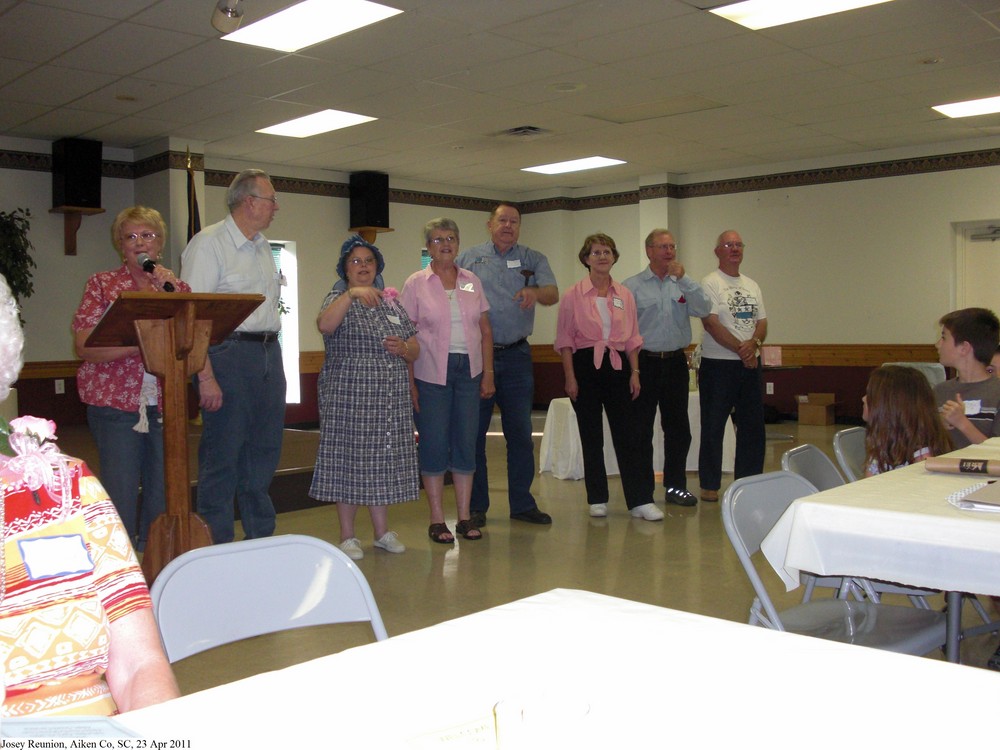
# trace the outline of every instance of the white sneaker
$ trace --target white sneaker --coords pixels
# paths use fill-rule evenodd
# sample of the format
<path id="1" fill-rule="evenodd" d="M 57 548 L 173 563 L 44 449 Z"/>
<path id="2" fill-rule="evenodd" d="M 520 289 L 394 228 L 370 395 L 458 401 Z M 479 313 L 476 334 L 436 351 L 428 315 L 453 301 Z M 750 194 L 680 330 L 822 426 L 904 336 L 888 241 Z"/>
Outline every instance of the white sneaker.
<path id="1" fill-rule="evenodd" d="M 349 538 L 341 543 L 339 547 L 348 557 L 355 561 L 363 559 L 364 555 L 359 539 L 355 538 Z"/>
<path id="2" fill-rule="evenodd" d="M 635 507 L 630 510 L 631 515 L 636 518 L 641 518 L 648 521 L 659 521 L 663 520 L 664 516 L 663 512 L 658 509 L 652 502 Z"/>
<path id="3" fill-rule="evenodd" d="M 388 531 L 381 537 L 374 542 L 374 546 L 391 553 L 401 553 L 405 552 L 406 548 L 398 539 L 397 534 L 392 531 Z"/>
<path id="4" fill-rule="evenodd" d="M 592 517 L 602 518 L 607 516 L 607 503 L 589 504 L 589 515 Z"/>

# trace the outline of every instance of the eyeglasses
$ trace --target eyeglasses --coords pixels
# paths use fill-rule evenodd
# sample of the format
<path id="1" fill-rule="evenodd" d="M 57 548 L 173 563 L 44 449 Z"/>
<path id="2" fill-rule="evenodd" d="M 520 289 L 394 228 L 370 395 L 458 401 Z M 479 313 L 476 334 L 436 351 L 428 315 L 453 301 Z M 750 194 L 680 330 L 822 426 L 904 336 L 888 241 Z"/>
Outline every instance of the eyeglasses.
<path id="1" fill-rule="evenodd" d="M 140 233 L 131 233 L 122 235 L 122 241 L 132 243 L 137 242 L 140 238 L 145 242 L 152 242 L 161 236 L 157 233 L 153 232 L 144 232 Z"/>
<path id="2" fill-rule="evenodd" d="M 588 253 L 592 257 L 600 257 L 613 256 L 613 251 L 609 250 L 592 250 Z"/>
<path id="3" fill-rule="evenodd" d="M 449 236 L 432 238 L 427 242 L 436 246 L 439 246 L 446 243 L 449 244 L 454 244 L 458 242 L 458 238 L 452 235 L 447 235 Z"/>
<path id="4" fill-rule="evenodd" d="M 663 243 L 661 244 L 655 244 L 650 247 L 661 250 L 676 250 L 678 245 L 671 243 Z"/>
<path id="5" fill-rule="evenodd" d="M 367 266 L 375 264 L 376 262 L 375 258 L 366 258 L 354 257 L 348 261 L 351 265 L 356 266 Z"/>
<path id="6" fill-rule="evenodd" d="M 737 249 L 745 249 L 746 245 L 742 242 L 726 242 L 722 243 L 722 247 L 728 250 Z"/>
<path id="7" fill-rule="evenodd" d="M 271 197 L 257 195 L 255 194 L 250 194 L 249 197 L 270 201 L 272 204 L 276 205 L 278 204 L 278 200 L 276 196 L 269 196 Z"/>

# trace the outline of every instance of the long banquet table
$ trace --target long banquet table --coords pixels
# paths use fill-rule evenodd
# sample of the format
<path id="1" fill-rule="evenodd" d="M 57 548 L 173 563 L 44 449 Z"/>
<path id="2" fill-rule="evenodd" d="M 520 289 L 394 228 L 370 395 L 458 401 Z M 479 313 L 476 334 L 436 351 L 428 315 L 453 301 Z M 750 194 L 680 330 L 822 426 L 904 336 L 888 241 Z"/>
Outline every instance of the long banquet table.
<path id="1" fill-rule="evenodd" d="M 584 476 L 582 452 L 576 415 L 569 398 L 558 398 L 551 401 L 547 412 L 539 454 L 539 473 L 550 471 L 555 478 L 581 480 Z M 693 472 L 698 471 L 698 458 L 700 443 L 700 411 L 699 392 L 689 392 L 688 411 L 692 440 L 686 459 L 686 471 Z M 731 420 L 727 420 L 723 444 L 723 471 L 731 473 L 734 467 L 735 455 L 735 431 Z M 620 473 L 606 415 L 603 416 L 605 469 L 608 475 L 616 475 Z M 660 423 L 660 415 L 657 409 L 653 440 L 653 463 L 655 471 L 660 472 L 663 466 L 663 433 Z"/>
<path id="2" fill-rule="evenodd" d="M 926 747 L 963 737 L 979 740 L 1000 696 L 1000 677 L 991 672 L 799 636 L 583 591 L 557 589 L 423 629 L 118 716 L 118 721 L 146 738 L 190 740 L 192 750 L 245 747 L 495 748 L 494 709 L 503 732 L 528 733 L 516 747 L 662 747 L 680 742 L 697 746 L 799 748 L 808 736 L 809 747 L 843 747 L 845 733 L 869 746 L 911 742 Z M 943 719 L 960 715 L 970 720 L 956 723 Z M 892 715 L 921 720 L 887 720 Z"/>
<path id="3" fill-rule="evenodd" d="M 929 472 L 921 462 L 796 500 L 788 509 L 762 543 L 763 554 L 791 591 L 799 585 L 801 571 L 824 576 L 854 576 L 949 592 L 948 660 L 958 661 L 958 652 L 962 593 L 1000 595 L 1000 513 L 960 510 L 948 502 L 948 497 L 984 481 L 984 476 Z M 947 455 L 954 457 L 1000 461 L 1000 438 L 993 438 L 980 445 L 965 448 Z"/>

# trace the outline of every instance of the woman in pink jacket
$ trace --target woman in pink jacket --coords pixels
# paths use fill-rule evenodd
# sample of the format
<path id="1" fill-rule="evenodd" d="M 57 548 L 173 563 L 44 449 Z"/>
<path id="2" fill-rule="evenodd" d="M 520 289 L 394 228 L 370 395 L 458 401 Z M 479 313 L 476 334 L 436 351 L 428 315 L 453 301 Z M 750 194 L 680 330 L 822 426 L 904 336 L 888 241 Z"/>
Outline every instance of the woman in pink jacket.
<path id="1" fill-rule="evenodd" d="M 420 470 L 430 507 L 429 537 L 436 543 L 451 544 L 456 539 L 445 523 L 443 504 L 444 473 L 450 470 L 454 482 L 458 522 L 455 531 L 469 541 L 481 539 L 483 534 L 470 520 L 470 508 L 480 398 L 488 398 L 494 394 L 492 333 L 487 312 L 489 308 L 479 278 L 469 271 L 454 265 L 459 249 L 459 229 L 452 219 L 439 218 L 425 224 L 424 237 L 432 261 L 428 267 L 411 275 L 403 287 L 400 300 L 416 327 L 420 353 L 413 365 L 415 420 L 418 433 Z"/>
<path id="2" fill-rule="evenodd" d="M 638 354 L 643 342 L 638 330 L 636 305 L 631 291 L 611 278 L 611 270 L 619 256 L 614 240 L 605 234 L 593 234 L 586 238 L 578 255 L 580 261 L 589 271 L 589 275 L 569 289 L 560 302 L 555 348 L 561 355 L 565 378 L 565 388 L 576 412 L 582 447 L 589 514 L 593 517 L 606 517 L 609 491 L 605 466 L 602 411 L 606 411 L 611 434 L 619 465 L 626 503 L 632 516 L 650 521 L 663 520 L 663 514 L 649 497 L 643 496 L 641 486 L 642 467 L 636 463 L 638 452 L 633 448 L 635 431 L 631 426 L 631 401 L 638 397 L 640 386 Z"/>

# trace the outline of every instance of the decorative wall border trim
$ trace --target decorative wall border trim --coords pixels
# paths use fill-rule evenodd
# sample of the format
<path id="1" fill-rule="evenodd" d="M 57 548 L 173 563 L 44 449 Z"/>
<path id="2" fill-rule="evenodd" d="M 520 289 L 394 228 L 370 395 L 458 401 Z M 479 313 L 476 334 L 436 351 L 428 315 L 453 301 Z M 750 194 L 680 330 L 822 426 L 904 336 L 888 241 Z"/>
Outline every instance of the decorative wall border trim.
<path id="1" fill-rule="evenodd" d="M 390 202 L 409 205 L 432 206 L 437 208 L 459 210 L 468 210 L 490 212 L 500 200 L 447 195 L 406 190 L 394 189 L 390 187 L 389 194 Z"/>
<path id="2" fill-rule="evenodd" d="M 4 150 L 0 150 L 0 168 L 5 169 L 35 171 L 51 172 L 52 168 L 52 160 L 50 154 L 44 154 L 14 151 Z"/>
<path id="3" fill-rule="evenodd" d="M 517 203 L 524 214 L 564 210 L 577 211 L 639 204 L 640 201 L 661 198 L 683 199 L 853 181 L 976 168 L 1000 166 L 1000 149 L 983 150 L 764 175 L 680 185 L 664 184 L 642 187 L 636 190 L 580 198 L 558 197 Z M 170 169 L 186 169 L 186 153 L 169 151 L 135 162 L 103 161 L 102 176 L 110 178 L 134 179 Z M 390 201 L 404 204 L 487 211 L 491 210 L 498 200 L 390 189 Z M 349 198 L 349 185 L 341 183 L 272 176 L 277 192 L 340 198 Z M 7 150 L 0 150 L 0 168 L 33 171 L 51 171 L 51 155 Z M 205 186 L 227 187 L 236 173 L 228 171 L 205 170 L 203 154 L 191 154 L 193 168 L 205 172 Z"/>
<path id="4" fill-rule="evenodd" d="M 948 154 L 889 161 L 801 171 L 676 186 L 678 199 L 797 187 L 838 182 L 847 182 L 888 177 L 894 177 L 971 168 L 1000 166 L 1000 148 L 980 151 Z"/>

